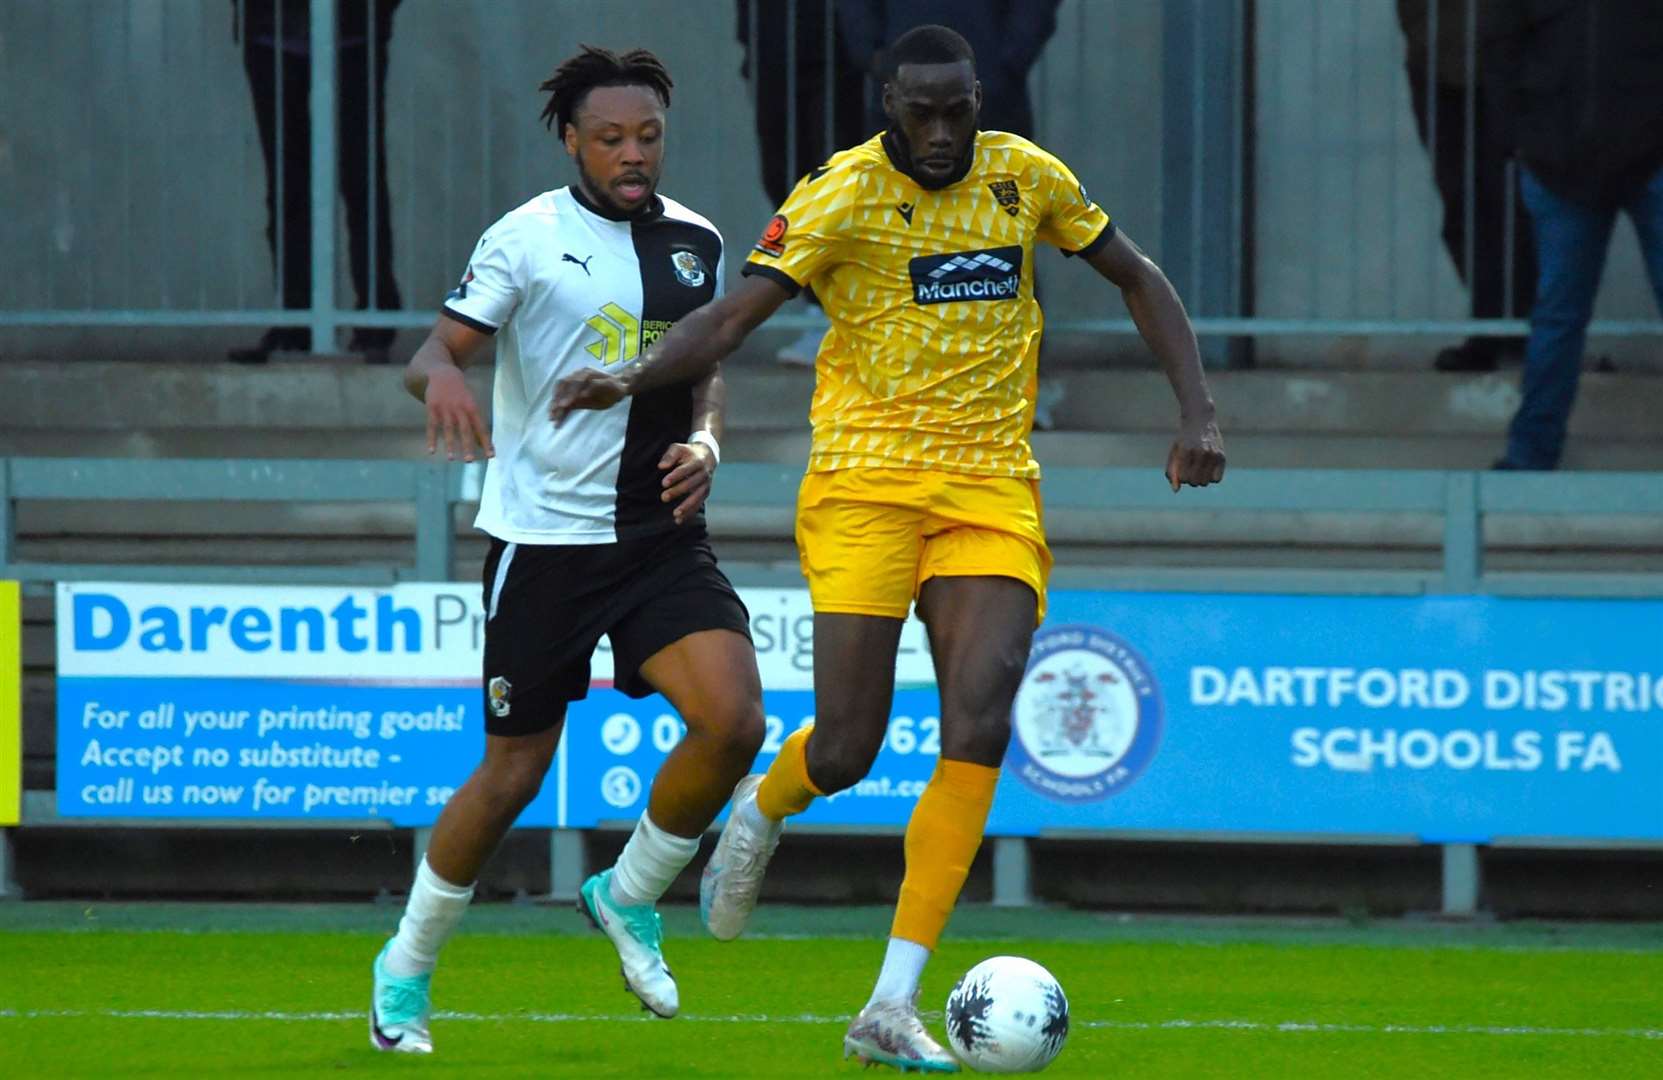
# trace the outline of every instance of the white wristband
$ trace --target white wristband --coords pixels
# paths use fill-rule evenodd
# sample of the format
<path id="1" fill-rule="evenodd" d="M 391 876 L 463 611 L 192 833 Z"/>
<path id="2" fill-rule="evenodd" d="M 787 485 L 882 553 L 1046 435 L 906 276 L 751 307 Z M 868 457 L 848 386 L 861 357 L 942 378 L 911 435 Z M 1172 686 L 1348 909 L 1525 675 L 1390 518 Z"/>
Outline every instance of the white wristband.
<path id="1" fill-rule="evenodd" d="M 692 433 L 687 439 L 687 443 L 706 446 L 710 451 L 718 466 L 720 462 L 720 447 L 718 441 L 708 430 L 700 429 Z"/>

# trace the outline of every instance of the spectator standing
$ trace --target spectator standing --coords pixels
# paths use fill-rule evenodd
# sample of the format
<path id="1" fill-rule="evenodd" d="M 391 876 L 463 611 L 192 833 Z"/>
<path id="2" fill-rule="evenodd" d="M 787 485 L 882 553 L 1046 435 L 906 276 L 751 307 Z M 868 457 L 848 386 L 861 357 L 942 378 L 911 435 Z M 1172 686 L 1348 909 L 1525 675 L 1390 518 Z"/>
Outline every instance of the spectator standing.
<path id="1" fill-rule="evenodd" d="M 918 25 L 933 24 L 951 27 L 969 43 L 977 59 L 977 76 L 983 90 L 980 130 L 1005 131 L 1031 140 L 1034 135 L 1034 118 L 1027 77 L 1056 28 L 1056 11 L 1061 0 L 839 0 L 835 9 L 846 42 L 868 77 L 871 89 L 867 96 L 870 133 L 890 127 L 882 108 L 881 89 L 886 73 L 881 54 L 882 46 Z"/>
<path id="2" fill-rule="evenodd" d="M 1633 222 L 1657 302 L 1663 310 L 1663 5 L 1654 0 L 1506 0 L 1481 7 L 1481 43 L 1495 61 L 1490 67 L 1500 114 L 1509 119 L 1508 140 L 1522 164 L 1521 191 L 1532 220 L 1540 268 L 1522 382 L 1522 402 L 1510 425 L 1506 454 L 1495 464 L 1499 469 L 1550 470 L 1559 464 L 1577 388 L 1586 334 L 1618 211 L 1625 211 Z"/>
<path id="3" fill-rule="evenodd" d="M 1442 240 L 1458 274 L 1470 290 L 1472 318 L 1528 318 L 1537 275 L 1530 221 L 1507 166 L 1511 155 L 1493 99 L 1482 78 L 1489 57 L 1479 48 L 1468 22 L 1469 0 L 1397 0 L 1396 9 L 1406 42 L 1405 69 L 1418 135 L 1429 153 L 1442 208 Z M 1437 371 L 1466 372 L 1496 370 L 1501 359 L 1517 360 L 1524 354 L 1524 337 L 1473 336 L 1436 354 Z M 1469 82 L 1473 111 L 1470 147 L 1467 129 Z M 1472 215 L 1470 252 L 1468 246 L 1467 215 L 1469 183 Z"/>
<path id="4" fill-rule="evenodd" d="M 309 4 L 304 0 L 233 0 L 234 33 L 240 40 L 259 132 L 266 177 L 267 233 L 283 309 L 305 309 L 311 307 L 311 149 L 310 102 L 311 54 Z M 394 311 L 402 306 L 394 275 L 390 208 L 385 145 L 385 91 L 393 16 L 401 0 L 339 0 L 336 11 L 338 188 L 346 207 L 349 265 L 359 310 L 371 306 L 371 188 L 374 184 L 374 308 Z M 230 350 L 227 358 L 240 363 L 265 363 L 275 351 L 311 351 L 310 329 L 295 326 L 270 328 L 254 346 Z M 392 328 L 354 328 L 347 347 L 373 363 L 386 363 L 395 332 Z M 277 141 L 280 122 L 283 145 L 279 160 Z"/>
<path id="5" fill-rule="evenodd" d="M 868 125 L 866 92 L 859 66 L 834 18 L 827 28 L 833 0 L 737 0 L 737 37 L 745 49 L 741 75 L 750 83 L 764 187 L 772 207 L 782 205 L 796 182 L 840 149 L 861 142 L 879 129 Z M 823 315 L 812 290 L 803 290 L 803 309 L 820 320 L 822 327 L 805 331 L 778 352 L 780 362 L 811 369 L 825 331 Z"/>

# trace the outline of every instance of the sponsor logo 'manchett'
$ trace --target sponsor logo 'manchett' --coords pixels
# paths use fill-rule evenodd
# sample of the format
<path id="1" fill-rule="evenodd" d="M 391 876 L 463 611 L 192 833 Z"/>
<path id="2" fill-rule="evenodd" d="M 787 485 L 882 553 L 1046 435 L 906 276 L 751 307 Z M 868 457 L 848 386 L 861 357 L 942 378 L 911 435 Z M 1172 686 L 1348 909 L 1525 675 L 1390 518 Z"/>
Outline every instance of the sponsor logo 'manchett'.
<path id="1" fill-rule="evenodd" d="M 1015 299 L 1020 293 L 1023 252 L 1019 245 L 993 249 L 918 257 L 910 260 L 909 269 L 916 304 L 930 304 L 960 301 L 991 301 Z"/>

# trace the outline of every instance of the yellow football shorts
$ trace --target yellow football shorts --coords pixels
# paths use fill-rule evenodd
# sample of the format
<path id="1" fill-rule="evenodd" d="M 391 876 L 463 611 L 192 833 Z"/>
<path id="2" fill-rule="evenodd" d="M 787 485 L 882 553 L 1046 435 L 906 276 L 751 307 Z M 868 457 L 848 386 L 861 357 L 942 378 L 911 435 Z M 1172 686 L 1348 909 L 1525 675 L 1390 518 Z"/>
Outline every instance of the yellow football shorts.
<path id="1" fill-rule="evenodd" d="M 1029 584 L 1037 596 L 1036 624 L 1044 616 L 1046 585 L 1053 560 L 1043 535 L 1041 504 L 1037 481 L 916 469 L 855 468 L 807 474 L 800 487 L 796 519 L 796 540 L 815 611 L 905 618 L 924 583 L 934 576 L 1002 576 Z"/>

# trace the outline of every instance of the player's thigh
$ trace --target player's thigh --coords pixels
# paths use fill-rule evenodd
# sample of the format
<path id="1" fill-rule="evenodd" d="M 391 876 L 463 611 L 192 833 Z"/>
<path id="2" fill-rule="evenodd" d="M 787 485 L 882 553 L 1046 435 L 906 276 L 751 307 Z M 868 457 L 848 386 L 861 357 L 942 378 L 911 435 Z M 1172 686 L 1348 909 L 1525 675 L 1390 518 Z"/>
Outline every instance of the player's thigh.
<path id="1" fill-rule="evenodd" d="M 669 701 L 692 731 L 708 730 L 715 735 L 760 744 L 764 733 L 760 680 L 754 649 L 749 638 L 730 629 L 697 630 L 657 650 L 638 667 L 642 678 Z"/>
<path id="2" fill-rule="evenodd" d="M 656 690 L 667 698 L 691 728 L 760 740 L 762 731 L 761 689 L 754 648 L 749 635 L 749 613 L 703 540 L 666 549 L 638 601 L 608 632 L 613 648 L 615 686 L 634 697 Z"/>
<path id="3" fill-rule="evenodd" d="M 1009 732 L 1010 711 L 1025 669 L 1034 631 L 1035 592 L 1025 581 L 1005 576 L 934 576 L 923 587 L 918 606 L 928 631 L 941 699 L 942 756 L 995 766 L 1002 759 Z"/>
<path id="4" fill-rule="evenodd" d="M 911 470 L 853 469 L 807 474 L 800 489 L 797 508 L 796 537 L 802 570 L 808 582 L 815 612 L 905 619 L 916 589 L 918 559 L 922 551 L 924 515 L 918 505 L 920 495 Z"/>

